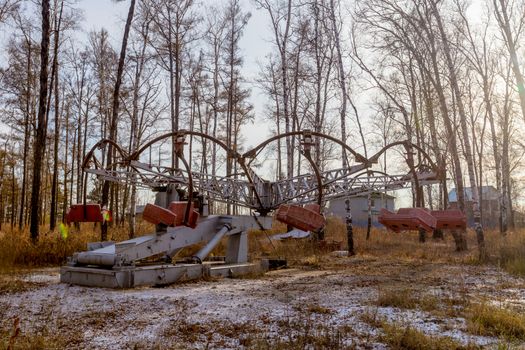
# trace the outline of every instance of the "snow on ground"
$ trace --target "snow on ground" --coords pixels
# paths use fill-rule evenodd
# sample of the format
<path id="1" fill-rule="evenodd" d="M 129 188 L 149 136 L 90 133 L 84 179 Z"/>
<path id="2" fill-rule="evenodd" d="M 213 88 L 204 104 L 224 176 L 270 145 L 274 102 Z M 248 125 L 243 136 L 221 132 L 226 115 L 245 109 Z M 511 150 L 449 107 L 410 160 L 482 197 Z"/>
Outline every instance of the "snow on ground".
<path id="1" fill-rule="evenodd" d="M 522 306 L 525 302 L 524 279 L 514 278 L 494 268 L 475 266 L 403 262 L 361 258 L 338 258 L 341 263 L 323 270 L 301 269 L 290 269 L 271 272 L 258 279 L 226 279 L 192 282 L 161 288 L 140 288 L 124 290 L 79 287 L 59 283 L 58 269 L 48 269 L 26 274 L 18 278 L 24 281 L 38 283 L 27 291 L 0 294 L 0 315 L 4 321 L 1 327 L 8 327 L 15 317 L 19 318 L 22 332 L 33 333 L 51 329 L 71 339 L 71 347 L 89 349 L 107 349 L 164 347 L 176 344 L 182 348 L 203 348 L 235 349 L 250 345 L 249 339 L 287 339 L 307 330 L 320 335 L 329 330 L 339 330 L 346 335 L 341 344 L 361 348 L 383 349 L 386 345 L 378 343 L 376 336 L 380 330 L 363 321 L 363 315 L 372 312 L 384 319 L 410 325 L 428 334 L 449 336 L 465 344 L 474 343 L 481 345 L 498 343 L 496 338 L 476 336 L 467 333 L 464 319 L 457 317 L 443 317 L 419 310 L 403 310 L 391 307 L 380 307 L 373 305 L 380 290 L 394 286 L 407 286 L 440 296 L 508 301 Z"/>

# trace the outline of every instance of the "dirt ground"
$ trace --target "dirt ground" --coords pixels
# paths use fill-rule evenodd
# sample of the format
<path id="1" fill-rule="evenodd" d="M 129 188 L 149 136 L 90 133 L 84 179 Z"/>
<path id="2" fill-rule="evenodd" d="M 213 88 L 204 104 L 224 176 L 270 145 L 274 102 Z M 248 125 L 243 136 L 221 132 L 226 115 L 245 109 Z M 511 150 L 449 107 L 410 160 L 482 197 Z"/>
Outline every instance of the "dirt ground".
<path id="1" fill-rule="evenodd" d="M 279 348 L 279 344 L 292 343 L 298 339 L 311 348 L 323 347 L 377 349 L 389 348 L 380 340 L 381 329 L 369 321 L 372 317 L 411 326 L 429 335 L 449 336 L 461 343 L 496 349 L 501 340 L 494 337 L 478 336 L 468 333 L 465 319 L 454 314 L 377 305 L 378 295 L 386 291 L 390 293 L 416 293 L 433 296 L 438 300 L 484 300 L 525 309 L 525 279 L 510 276 L 494 267 L 440 263 L 360 256 L 356 257 L 327 257 L 330 263 L 276 271 L 248 279 L 226 279 L 191 282 L 162 288 L 142 288 L 126 290 L 113 290 L 72 286 L 59 283 L 59 272 L 57 268 L 31 271 L 15 275 L 0 291 L 0 315 L 4 346 L 10 337 L 15 347 L 24 337 L 40 337 L 42 347 L 58 347 L 90 349 L 166 348 L 187 349 Z M 20 333 L 12 337 L 17 327 Z"/>

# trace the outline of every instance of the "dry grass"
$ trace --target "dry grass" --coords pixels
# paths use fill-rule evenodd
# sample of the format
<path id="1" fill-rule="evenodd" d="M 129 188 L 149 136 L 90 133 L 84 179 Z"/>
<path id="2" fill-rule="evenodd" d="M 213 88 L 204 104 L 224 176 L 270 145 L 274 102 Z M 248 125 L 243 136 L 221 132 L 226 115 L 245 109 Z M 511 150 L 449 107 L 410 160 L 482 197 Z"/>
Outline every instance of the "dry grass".
<path id="1" fill-rule="evenodd" d="M 337 326 L 331 325 L 327 322 L 320 322 L 307 315 L 303 315 L 305 316 L 298 319 L 286 319 L 277 323 L 278 327 L 278 332 L 273 334 L 269 333 L 260 335 L 255 335 L 245 340 L 244 344 L 248 349 L 263 350 L 292 350 L 315 349 L 328 349 L 332 350 L 341 349 L 355 349 L 356 345 L 353 342 L 354 333 L 352 328 L 347 325 Z"/>
<path id="2" fill-rule="evenodd" d="M 489 256 L 488 260 L 493 263 L 501 267 L 510 273 L 521 276 L 525 276 L 525 230 L 512 231 L 503 236 L 497 232 L 488 232 L 486 235 L 487 247 L 490 247 Z"/>
<path id="3" fill-rule="evenodd" d="M 203 344 L 203 348 L 230 348 L 291 350 L 298 349 L 354 349 L 352 338 L 355 334 L 350 326 L 344 325 L 335 326 L 329 322 L 333 311 L 317 304 L 309 304 L 295 310 L 300 313 L 300 317 L 286 317 L 278 320 L 272 319 L 266 315 L 262 316 L 256 321 L 233 322 L 229 320 L 215 320 L 204 322 L 187 321 L 190 310 L 184 303 L 171 322 L 167 324 L 162 333 L 163 342 L 171 345 L 176 344 L 186 344 L 180 348 L 187 348 L 187 344 Z"/>
<path id="4" fill-rule="evenodd" d="M 445 232 L 445 239 L 436 241 L 428 237 L 427 242 L 422 244 L 419 241 L 417 232 L 407 232 L 395 233 L 382 228 L 372 228 L 370 239 L 366 241 L 366 228 L 354 227 L 354 245 L 357 255 L 383 258 L 385 257 L 405 261 L 418 261 L 453 264 L 479 264 L 490 263 L 501 267 L 511 274 L 525 276 L 525 229 L 519 229 L 509 232 L 506 236 L 502 236 L 497 230 L 485 230 L 485 238 L 488 256 L 486 260 L 480 262 L 475 232 L 469 228 L 466 235 L 469 250 L 465 252 L 456 252 L 454 241 L 450 233 Z M 306 259 L 306 263 L 314 261 L 313 266 L 322 267 L 324 253 L 305 240 L 301 241 L 296 240 L 291 242 L 276 242 L 277 246 L 272 252 L 299 264 Z M 347 240 L 345 223 L 338 217 L 328 217 L 325 233 L 326 240 L 340 242 L 345 250 Z M 266 253 L 271 255 L 272 249 L 265 245 Z"/>
<path id="5" fill-rule="evenodd" d="M 314 239 L 286 239 L 278 241 L 270 239 L 272 235 L 286 232 L 286 225 L 275 220 L 271 230 L 252 230 L 249 232 L 250 236 L 250 251 L 253 252 L 252 257 L 257 258 L 270 256 L 287 260 L 289 266 L 299 267 L 322 268 L 328 260 L 327 254 L 335 248 L 346 246 L 346 227 L 342 221 L 338 218 L 332 217 L 328 217 L 325 229 L 325 242 L 321 245 L 317 244 Z"/>
<path id="6" fill-rule="evenodd" d="M 17 230 L 0 232 L 0 273 L 18 271 L 22 268 L 33 267 L 54 266 L 63 264 L 74 252 L 86 250 L 87 243 L 100 240 L 100 229 L 92 224 L 87 223 L 81 225 L 79 230 L 71 226 L 68 231 L 68 235 L 65 240 L 58 230 L 52 231 L 44 231 L 48 228 L 41 227 L 41 234 L 36 245 L 33 245 L 30 240 L 28 231 L 19 231 Z M 120 227 L 114 226 L 109 229 L 109 239 L 115 241 L 120 241 L 128 239 L 128 231 L 126 227 Z M 141 223 L 138 228 L 141 235 L 153 231 L 153 226 Z"/>
<path id="7" fill-rule="evenodd" d="M 479 262 L 478 257 L 474 231 L 468 230 L 467 237 L 470 251 L 461 253 L 455 252 L 455 246 L 451 235 L 446 233 L 444 241 L 434 241 L 430 239 L 424 244 L 419 243 L 417 233 L 413 232 L 394 233 L 380 228 L 373 228 L 370 239 L 366 241 L 366 229 L 354 227 L 354 242 L 356 253 L 361 256 L 395 259 L 405 261 L 478 264 L 488 262 L 500 266 L 511 273 L 525 276 L 525 230 L 516 230 L 502 237 L 497 231 L 485 231 L 486 244 L 489 249 L 487 261 Z M 0 272 L 27 267 L 54 266 L 62 264 L 76 251 L 84 251 L 87 243 L 99 240 L 99 228 L 89 223 L 81 225 L 80 230 L 70 227 L 68 238 L 64 240 L 58 231 L 48 232 L 42 226 L 42 234 L 37 245 L 31 244 L 28 232 L 10 231 L 0 232 Z M 334 260 L 311 240 L 305 239 L 300 240 L 270 241 L 269 236 L 286 231 L 285 225 L 276 221 L 272 229 L 267 231 L 254 230 L 250 232 L 249 247 L 252 258 L 271 257 L 287 259 L 290 266 L 308 267 L 317 269 L 326 267 Z M 324 236 L 328 242 L 340 243 L 342 247 L 346 248 L 346 226 L 340 218 L 328 217 Z M 110 228 L 109 235 L 111 240 L 120 241 L 128 239 L 128 227 L 115 227 Z M 153 226 L 139 220 L 138 235 L 153 232 Z M 214 251 L 212 255 L 224 255 L 226 245 L 223 241 Z M 187 254 L 199 248 L 195 246 L 186 248 L 183 253 Z"/>
<path id="8" fill-rule="evenodd" d="M 5 349 L 18 349 L 22 350 L 29 349 L 63 349 L 78 348 L 83 341 L 83 329 L 76 324 L 64 319 L 54 317 L 52 305 L 58 303 L 57 299 L 50 298 L 45 306 L 43 304 L 41 316 L 45 321 L 31 327 L 21 322 L 19 317 L 9 318 L 3 316 L 0 320 L 0 350 Z"/>
<path id="9" fill-rule="evenodd" d="M 332 308 L 325 307 L 316 303 L 310 303 L 305 305 L 301 304 L 294 306 L 295 310 L 304 314 L 311 315 L 315 314 L 322 315 L 330 315 L 334 314 L 334 310 L 330 309 Z"/>
<path id="10" fill-rule="evenodd" d="M 432 350 L 459 349 L 476 349 L 480 347 L 470 344 L 466 346 L 447 336 L 431 335 L 426 334 L 409 325 L 393 322 L 389 322 L 385 319 L 379 316 L 377 307 L 374 312 L 370 310 L 360 315 L 360 319 L 367 324 L 382 331 L 382 333 L 377 337 L 379 341 L 387 345 L 389 349 L 400 350 L 424 350 L 428 349 Z"/>
<path id="11" fill-rule="evenodd" d="M 507 308 L 499 307 L 486 303 L 469 303 L 467 299 L 441 298 L 431 295 L 418 293 L 408 288 L 388 288 L 380 291 L 374 304 L 379 307 L 395 307 L 405 309 L 419 309 L 443 318 L 458 317 L 466 318 L 467 326 L 467 331 L 472 334 L 502 338 L 513 341 L 525 341 L 525 315 Z M 363 321 L 377 328 L 383 328 L 386 334 L 392 335 L 408 348 L 414 348 L 409 344 L 405 344 L 405 339 L 399 335 L 407 335 L 407 339 L 415 339 L 421 336 L 414 334 L 414 330 L 408 329 L 402 332 L 394 327 L 384 327 L 383 321 L 377 319 L 377 311 L 375 314 L 368 312 L 361 317 Z M 388 344 L 396 348 L 398 347 L 383 339 Z"/>
<path id="12" fill-rule="evenodd" d="M 450 337 L 426 334 L 412 327 L 403 325 L 396 323 L 390 323 L 383 320 L 381 327 L 383 331 L 383 334 L 379 336 L 379 340 L 387 345 L 391 349 L 395 350 L 399 349 L 410 350 L 421 350 L 425 349 L 432 350 L 472 349 L 477 349 L 480 347 L 473 345 L 469 345 L 465 346 Z"/>
<path id="13" fill-rule="evenodd" d="M 384 289 L 379 291 L 377 300 L 375 302 L 376 305 L 382 307 L 394 307 L 406 309 L 414 309 L 418 307 L 419 303 L 419 299 L 411 289 L 407 288 L 396 289 L 392 288 Z"/>
<path id="14" fill-rule="evenodd" d="M 8 333 L 0 334 L 1 341 L 0 345 L 0 349 L 10 349 L 14 350 L 17 349 L 23 350 L 32 349 L 62 349 L 66 348 L 69 343 L 68 341 L 54 335 L 48 335 L 32 334 L 28 335 L 24 334 L 19 334 L 15 337 Z"/>
<path id="15" fill-rule="evenodd" d="M 501 337 L 511 340 L 516 340 L 525 341 L 525 315 L 518 313 L 506 308 L 498 307 L 485 303 L 475 304 L 468 307 L 465 313 L 465 317 L 467 321 L 468 331 L 474 334 Z"/>
<path id="16" fill-rule="evenodd" d="M 213 348 L 220 347 L 224 347 L 229 339 L 239 340 L 240 345 L 247 345 L 251 343 L 251 339 L 258 331 L 257 327 L 247 322 L 242 323 L 234 323 L 226 321 L 222 322 L 218 321 L 212 321 L 204 323 L 196 322 L 189 322 L 184 319 L 179 319 L 164 330 L 163 335 L 170 343 L 191 344 L 198 342 L 204 343 Z"/>
<path id="17" fill-rule="evenodd" d="M 24 292 L 30 290 L 41 287 L 47 284 L 43 283 L 28 281 L 24 281 L 8 275 L 8 277 L 0 276 L 0 296 L 4 295 Z"/>
<path id="18" fill-rule="evenodd" d="M 351 328 L 347 326 L 332 327 L 324 323 L 319 323 L 310 318 L 299 320 L 286 319 L 276 323 L 277 332 L 261 333 L 260 329 L 254 325 L 247 323 L 213 322 L 207 323 L 189 323 L 183 322 L 172 328 L 170 332 L 164 334 L 168 339 L 187 344 L 191 344 L 197 341 L 205 343 L 208 348 L 219 348 L 226 347 L 233 342 L 244 348 L 258 350 L 266 349 L 270 350 L 337 349 L 353 349 L 354 347 L 351 342 Z"/>
<path id="19" fill-rule="evenodd" d="M 418 309 L 440 317 L 456 317 L 462 315 L 465 308 L 468 304 L 468 300 L 464 297 L 453 298 L 445 296 L 438 296 L 431 294 L 420 292 L 407 287 L 387 287 L 379 290 L 377 299 L 373 301 L 375 306 L 382 307 L 394 307 L 404 309 Z"/>

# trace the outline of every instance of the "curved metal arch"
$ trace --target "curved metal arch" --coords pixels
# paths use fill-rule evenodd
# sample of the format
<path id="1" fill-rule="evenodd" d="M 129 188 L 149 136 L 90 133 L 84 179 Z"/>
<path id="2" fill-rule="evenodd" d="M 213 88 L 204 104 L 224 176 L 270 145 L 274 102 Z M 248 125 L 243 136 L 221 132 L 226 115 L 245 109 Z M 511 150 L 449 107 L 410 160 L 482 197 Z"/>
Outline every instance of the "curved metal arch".
<path id="1" fill-rule="evenodd" d="M 248 181 L 253 187 L 254 192 L 256 199 L 261 207 L 262 208 L 264 207 L 260 195 L 257 191 L 254 179 L 255 174 L 252 170 L 251 172 L 249 167 L 244 160 L 245 159 L 241 154 L 234 150 L 228 147 L 225 143 L 214 137 L 200 132 L 184 130 L 179 130 L 179 131 L 167 133 L 159 136 L 150 141 L 144 145 L 132 154 L 130 155 L 129 160 L 138 160 L 140 154 L 150 147 L 154 144 L 162 140 L 172 137 L 182 137 L 189 135 L 198 136 L 209 140 L 215 143 L 225 150 L 228 156 L 236 159 L 245 172 L 245 176 L 247 177 Z M 185 163 L 186 168 L 189 170 Z"/>
<path id="2" fill-rule="evenodd" d="M 439 169 L 427 153 L 420 147 L 406 140 L 392 143 L 384 147 L 378 152 L 369 159 L 372 161 L 377 162 L 380 156 L 389 149 L 400 145 L 404 146 L 407 153 L 407 157 L 406 162 L 410 169 L 410 173 L 412 173 L 413 178 L 416 197 L 416 206 L 422 206 L 424 201 L 422 190 L 420 186 L 415 167 L 413 154 L 411 152 L 412 149 L 416 149 L 422 156 L 423 154 L 423 159 L 427 161 L 431 169 L 436 175 L 439 180 L 444 180 L 446 176 L 446 169 Z M 420 168 L 423 164 L 419 163 L 418 165 Z"/>
<path id="3" fill-rule="evenodd" d="M 354 150 L 345 143 L 338 139 L 332 136 L 323 133 L 307 130 L 302 130 L 300 131 L 295 131 L 282 134 L 276 135 L 264 141 L 255 147 L 246 152 L 241 156 L 244 158 L 253 158 L 257 156 L 258 152 L 265 148 L 270 143 L 282 138 L 293 136 L 299 136 L 307 134 L 318 137 L 324 138 L 334 142 L 340 145 L 349 152 L 355 157 L 357 162 L 365 163 L 369 160 L 363 156 L 359 153 Z"/>
<path id="4" fill-rule="evenodd" d="M 87 189 L 87 174 L 83 173 L 87 167 L 88 163 L 92 158 L 96 160 L 94 157 L 94 153 L 97 149 L 106 144 L 112 145 L 124 160 L 124 162 L 122 161 L 110 164 L 106 167 L 111 169 L 115 165 L 120 163 L 127 163 L 128 159 L 128 154 L 114 141 L 110 139 L 102 139 L 95 144 L 89 151 L 84 158 L 82 163 L 82 167 L 80 167 L 84 170 L 82 173 L 82 180 L 84 189 Z M 84 190 L 83 197 L 83 204 L 86 205 L 87 201 L 87 192 L 88 191 Z M 97 163 L 95 161 L 95 167 L 97 167 Z M 102 166 L 102 164 L 99 165 Z"/>
<path id="5" fill-rule="evenodd" d="M 201 137 L 209 140 L 217 144 L 227 152 L 229 156 L 232 156 L 238 159 L 241 155 L 237 152 L 228 147 L 225 143 L 214 137 L 200 132 L 195 131 L 183 130 L 172 132 L 161 135 L 148 142 L 141 147 L 136 151 L 129 156 L 129 160 L 138 160 L 138 158 L 146 149 L 150 147 L 154 144 L 162 140 L 172 137 L 182 137 L 186 135 L 200 136 Z"/>
<path id="6" fill-rule="evenodd" d="M 401 145 L 405 146 L 405 151 L 409 147 L 411 147 L 419 151 L 423 156 L 425 160 L 429 163 L 432 170 L 438 172 L 439 169 L 438 169 L 436 165 L 427 153 L 420 147 L 406 140 L 402 141 L 399 141 L 389 144 L 385 146 L 379 151 L 371 157 L 369 159 L 370 162 L 377 163 L 380 156 L 385 152 L 391 148 Z"/>
<path id="7" fill-rule="evenodd" d="M 103 145 L 105 144 L 109 144 L 113 146 L 121 156 L 123 159 L 127 160 L 129 157 L 126 151 L 125 151 L 114 141 L 110 139 L 102 139 L 95 144 L 86 155 L 84 158 L 82 165 L 82 169 L 85 169 L 87 166 L 87 164 L 92 157 L 97 148 L 99 148 Z M 113 165 L 112 163 L 110 166 Z M 114 163 L 117 164 L 119 163 Z"/>
<path id="8" fill-rule="evenodd" d="M 391 180 L 395 180 L 395 178 L 387 173 L 384 172 L 379 170 L 367 169 L 362 172 L 357 174 L 354 176 L 355 178 L 359 177 L 363 175 L 367 175 L 371 173 L 375 173 L 380 174 L 391 179 Z"/>

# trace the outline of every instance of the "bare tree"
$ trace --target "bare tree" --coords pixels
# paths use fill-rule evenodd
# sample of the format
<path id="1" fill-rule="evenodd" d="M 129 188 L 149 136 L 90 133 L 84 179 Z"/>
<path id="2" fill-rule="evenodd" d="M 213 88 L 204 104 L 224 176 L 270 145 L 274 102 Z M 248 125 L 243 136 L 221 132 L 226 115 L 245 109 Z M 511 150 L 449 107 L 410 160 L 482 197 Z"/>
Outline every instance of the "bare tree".
<path id="1" fill-rule="evenodd" d="M 135 5 L 135 0 L 131 0 L 127 18 L 124 31 L 118 66 L 115 85 L 113 93 L 112 115 L 111 115 L 109 131 L 109 139 L 116 141 L 116 136 L 119 111 L 119 95 L 124 67 L 128 39 L 133 17 Z M 107 208 L 109 200 L 110 182 L 108 181 L 104 181 L 102 191 L 101 206 Z M 113 148 L 111 144 L 110 144 L 107 151 L 106 162 L 108 166 L 112 167 Z M 107 240 L 107 234 L 108 222 L 105 220 L 101 226 L 101 240 L 103 241 Z"/>
<path id="2" fill-rule="evenodd" d="M 23 1 L 21 0 L 1 0 L 0 3 L 0 23 L 5 22 L 8 18 L 10 16 L 15 12 L 18 10 L 18 5 Z"/>
<path id="3" fill-rule="evenodd" d="M 288 46 L 291 34 L 292 14 L 292 0 L 288 0 L 285 4 L 281 5 L 281 3 L 273 2 L 269 0 L 256 0 L 257 5 L 262 9 L 266 10 L 271 20 L 271 26 L 274 36 L 274 42 L 277 48 L 280 61 L 280 68 L 281 72 L 280 77 L 281 85 L 282 113 L 285 125 L 285 132 L 291 132 L 293 122 L 290 115 L 290 105 L 288 73 Z M 286 138 L 287 170 L 287 177 L 292 179 L 294 171 L 294 145 L 293 138 Z"/>
<path id="4" fill-rule="evenodd" d="M 40 86 L 38 116 L 38 121 L 34 146 L 32 190 L 31 195 L 31 210 L 30 229 L 31 239 L 33 243 L 37 242 L 39 235 L 39 210 L 41 207 L 41 196 L 40 189 L 41 185 L 42 159 L 46 144 L 47 127 L 46 112 L 47 114 L 48 73 L 50 24 L 50 5 L 49 0 L 42 0 L 42 32 L 41 49 Z"/>
<path id="5" fill-rule="evenodd" d="M 62 0 L 59 12 L 58 10 L 58 2 L 55 2 L 54 42 L 54 49 L 52 67 L 52 76 L 51 81 L 54 82 L 54 95 L 55 99 L 54 108 L 54 137 L 53 160 L 53 169 L 51 195 L 50 218 L 50 230 L 53 231 L 56 226 L 57 204 L 58 180 L 58 159 L 59 137 L 60 121 L 59 90 L 58 61 L 60 37 L 60 33 L 62 18 L 63 6 L 64 4 Z M 50 101 L 48 99 L 48 106 Z"/>
<path id="6" fill-rule="evenodd" d="M 463 98 L 458 83 L 456 69 L 452 56 L 448 36 L 445 31 L 443 26 L 442 19 L 435 2 L 430 1 L 432 9 L 441 38 L 442 46 L 448 69 L 450 82 L 451 86 L 456 98 L 456 103 L 460 119 L 460 123 L 463 135 L 464 152 L 467 163 L 468 174 L 471 188 L 474 219 L 478 245 L 482 258 L 486 255 L 483 230 L 481 222 L 480 205 L 478 188 L 476 180 L 475 171 L 474 158 L 471 150 L 467 122 L 467 116 L 463 102 Z"/>
<path id="7" fill-rule="evenodd" d="M 518 48 L 519 38 L 521 35 L 525 25 L 525 13 L 523 10 L 523 4 L 520 2 L 515 3 L 518 8 L 513 8 L 514 2 L 506 0 L 493 0 L 494 12 L 510 56 L 510 61 L 517 86 L 522 115 L 525 120 L 525 85 L 523 75 L 520 68 L 520 63 L 518 59 Z M 511 22 L 511 17 L 509 17 L 509 12 L 514 13 L 519 13 L 516 24 Z"/>

